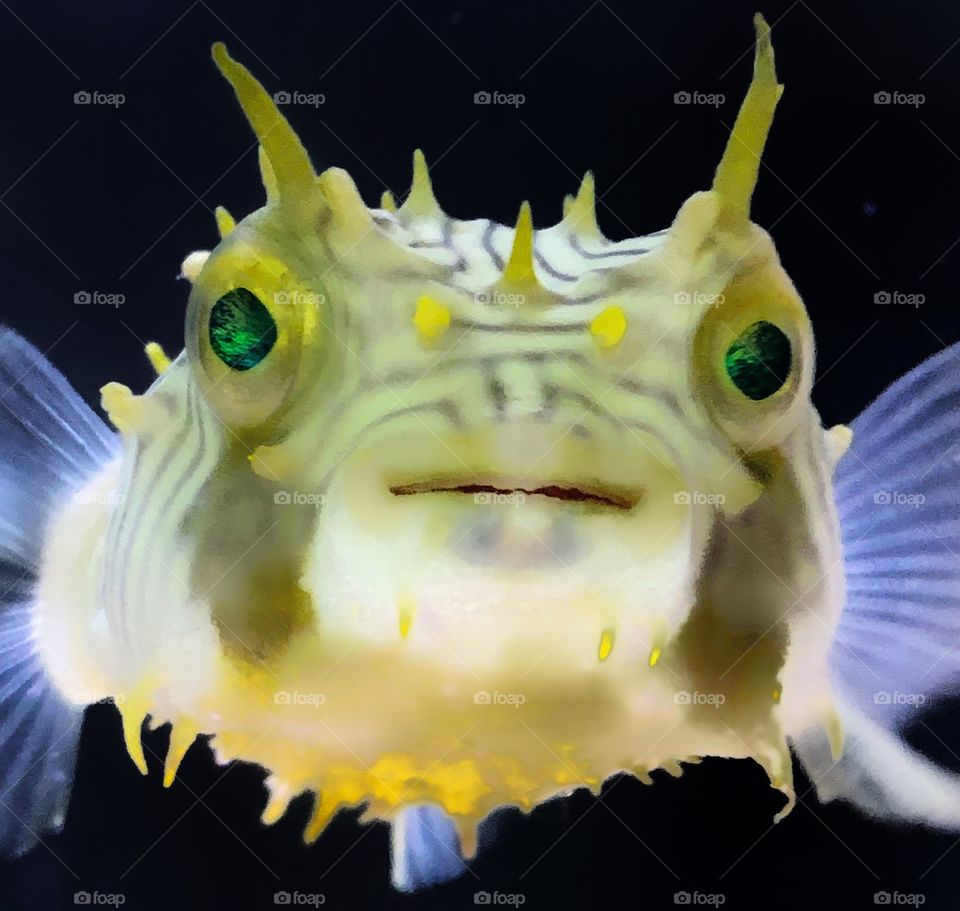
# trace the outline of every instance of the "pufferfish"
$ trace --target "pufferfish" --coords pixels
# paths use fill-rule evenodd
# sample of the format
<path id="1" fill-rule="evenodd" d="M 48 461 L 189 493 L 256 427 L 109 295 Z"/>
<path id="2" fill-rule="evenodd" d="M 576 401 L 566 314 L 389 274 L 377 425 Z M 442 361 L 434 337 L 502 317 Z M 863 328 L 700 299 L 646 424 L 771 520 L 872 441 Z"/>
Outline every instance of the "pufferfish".
<path id="1" fill-rule="evenodd" d="M 218 762 L 241 760 L 266 769 L 264 822 L 278 821 L 296 794 L 315 795 L 305 840 L 314 841 L 340 807 L 366 805 L 366 817 L 392 823 L 393 883 L 409 890 L 456 877 L 476 850 L 478 825 L 500 806 L 526 809 L 623 772 L 641 777 L 707 756 L 753 759 L 786 798 L 778 819 L 794 805 L 792 746 L 823 799 L 844 798 L 876 816 L 960 828 L 960 781 L 908 746 L 903 733 L 924 699 L 949 692 L 957 677 L 958 510 L 956 347 L 932 358 L 886 391 L 850 428 L 824 428 L 811 402 L 815 350 L 809 317 L 766 232 L 749 219 L 761 154 L 780 94 L 767 24 L 758 16 L 754 74 L 710 189 L 687 198 L 669 229 L 618 242 L 600 234 L 589 173 L 557 224 L 536 231 L 525 203 L 514 226 L 448 217 L 436 201 L 422 153 L 415 154 L 412 191 L 398 208 L 389 194 L 370 209 L 344 169 L 320 172 L 266 90 L 218 43 L 212 53 L 257 136 L 267 204 L 238 222 L 218 208 L 219 245 L 187 257 L 182 270 L 191 283 L 183 351 L 171 362 L 156 344 L 147 347 L 158 378 L 140 395 L 115 382 L 101 390 L 112 431 L 38 352 L 9 329 L 0 334 L 0 564 L 4 585 L 0 618 L 0 847 L 15 855 L 64 823 L 84 705 L 115 700 L 129 756 L 144 775 L 143 724 L 172 726 L 162 781 L 169 787 L 190 744 L 207 737 Z"/>

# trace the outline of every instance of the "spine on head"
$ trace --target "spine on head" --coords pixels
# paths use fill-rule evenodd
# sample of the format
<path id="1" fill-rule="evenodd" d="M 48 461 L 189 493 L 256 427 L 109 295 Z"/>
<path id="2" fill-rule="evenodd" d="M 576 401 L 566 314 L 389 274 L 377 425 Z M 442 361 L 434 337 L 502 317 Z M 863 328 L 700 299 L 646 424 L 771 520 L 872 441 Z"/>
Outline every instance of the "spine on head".
<path id="1" fill-rule="evenodd" d="M 213 59 L 221 72 L 233 88 L 241 107 L 259 142 L 259 160 L 262 179 L 267 192 L 268 205 L 275 205 L 291 223 L 311 225 L 305 230 L 316 230 L 316 217 L 323 212 L 337 229 L 355 237 L 365 234 L 372 223 L 371 217 L 349 175 L 339 168 L 330 168 L 318 176 L 301 141 L 270 95 L 245 67 L 231 58 L 224 45 L 218 42 L 212 48 Z"/>
<path id="2" fill-rule="evenodd" d="M 219 42 L 212 47 L 213 58 L 221 72 L 231 85 L 269 163 L 276 181 L 276 189 L 280 200 L 295 200 L 301 194 L 310 194 L 315 184 L 316 176 L 306 151 L 299 139 L 268 93 L 246 68 L 231 58 L 224 44 Z"/>
<path id="3" fill-rule="evenodd" d="M 759 13 L 753 18 L 757 34 L 753 77 L 737 117 L 713 182 L 713 189 L 721 199 L 720 222 L 731 230 L 744 230 L 750 219 L 750 202 L 757 181 L 763 150 L 783 88 L 777 81 L 769 26 Z"/>

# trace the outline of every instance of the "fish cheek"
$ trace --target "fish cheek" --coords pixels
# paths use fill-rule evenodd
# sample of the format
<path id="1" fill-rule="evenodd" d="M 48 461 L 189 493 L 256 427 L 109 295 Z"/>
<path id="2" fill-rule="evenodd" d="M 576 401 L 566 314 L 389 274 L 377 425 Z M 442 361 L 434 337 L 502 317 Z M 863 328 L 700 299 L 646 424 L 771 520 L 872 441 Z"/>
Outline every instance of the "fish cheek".
<path id="1" fill-rule="evenodd" d="M 771 450 L 764 460 L 764 493 L 728 524 L 715 524 L 698 582 L 696 603 L 675 644 L 694 691 L 724 695 L 715 715 L 749 744 L 755 743 L 758 730 L 764 739 L 775 740 L 780 723 L 777 709 L 791 657 L 791 633 L 794 624 L 827 606 L 827 592 L 810 510 L 791 458 Z M 784 698 L 797 699 L 801 694 L 787 692 Z M 823 626 L 830 628 L 825 616 Z"/>
<path id="2" fill-rule="evenodd" d="M 780 673 L 786 657 L 787 637 L 785 627 L 779 626 L 768 632 L 751 628 L 719 602 L 711 588 L 709 578 L 704 578 L 699 588 L 695 603 L 673 646 L 677 661 L 675 667 L 682 667 L 685 691 L 713 697 L 690 705 L 691 718 L 696 725 L 730 729 L 747 744 L 755 743 L 758 737 L 767 742 L 778 741 L 778 726 L 773 715 L 780 691 Z"/>
<path id="3" fill-rule="evenodd" d="M 195 555 L 191 581 L 194 593 L 210 605 L 212 619 L 219 633 L 225 653 L 238 661 L 261 663 L 282 651 L 296 635 L 311 625 L 314 619 L 313 599 L 299 584 L 305 557 L 305 545 L 312 540 L 318 510 L 309 503 L 295 504 L 251 471 L 244 448 L 236 446 L 230 450 L 220 469 L 214 474 L 193 516 L 204 518 L 193 522 L 189 531 L 194 541 Z"/>

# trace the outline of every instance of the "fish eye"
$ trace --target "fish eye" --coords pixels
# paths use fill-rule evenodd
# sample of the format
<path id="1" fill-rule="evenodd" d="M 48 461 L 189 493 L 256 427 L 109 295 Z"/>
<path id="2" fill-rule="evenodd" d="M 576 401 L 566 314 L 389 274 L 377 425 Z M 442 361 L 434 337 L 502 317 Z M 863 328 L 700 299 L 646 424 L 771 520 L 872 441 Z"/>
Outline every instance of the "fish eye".
<path id="1" fill-rule="evenodd" d="M 192 285 L 186 318 L 187 352 L 202 394 L 227 426 L 250 436 L 277 434 L 296 408 L 307 408 L 307 393 L 318 388 L 319 371 L 335 369 L 327 359 L 325 295 L 316 283 L 304 279 L 282 259 L 260 245 L 258 236 L 252 230 L 247 236 L 230 234 L 219 249 L 210 255 Z"/>
<path id="2" fill-rule="evenodd" d="M 727 349 L 724 358 L 724 367 L 728 377 L 738 390 L 753 401 L 760 401 L 770 397 L 784 386 L 790 374 L 792 359 L 791 344 L 786 334 L 773 323 L 761 320 L 753 323 L 744 329 Z"/>
<path id="3" fill-rule="evenodd" d="M 264 360 L 277 342 L 277 324 L 270 312 L 254 293 L 243 287 L 236 287 L 218 298 L 211 309 L 208 322 L 210 348 L 220 360 L 234 371 L 245 371 L 251 369 Z"/>

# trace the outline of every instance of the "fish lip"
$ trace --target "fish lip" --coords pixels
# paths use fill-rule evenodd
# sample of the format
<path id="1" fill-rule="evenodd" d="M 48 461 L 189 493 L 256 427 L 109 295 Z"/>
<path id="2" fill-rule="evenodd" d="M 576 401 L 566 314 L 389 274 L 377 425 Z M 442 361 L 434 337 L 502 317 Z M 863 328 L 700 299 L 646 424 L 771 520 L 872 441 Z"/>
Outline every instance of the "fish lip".
<path id="1" fill-rule="evenodd" d="M 633 510 L 643 499 L 644 490 L 637 487 L 626 487 L 587 481 L 563 482 L 554 481 L 533 484 L 501 479 L 464 480 L 455 478 L 435 478 L 426 480 L 389 485 L 389 492 L 395 496 L 438 495 L 487 495 L 507 496 L 519 494 L 572 504 L 580 504 L 605 508 L 625 512 Z"/>

